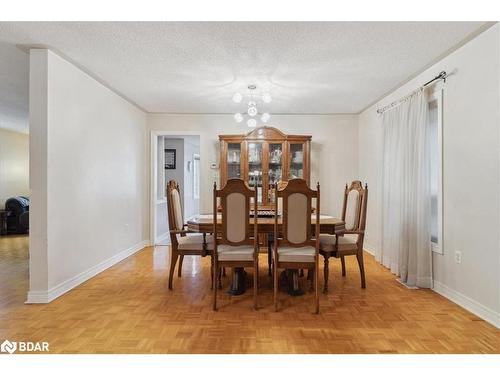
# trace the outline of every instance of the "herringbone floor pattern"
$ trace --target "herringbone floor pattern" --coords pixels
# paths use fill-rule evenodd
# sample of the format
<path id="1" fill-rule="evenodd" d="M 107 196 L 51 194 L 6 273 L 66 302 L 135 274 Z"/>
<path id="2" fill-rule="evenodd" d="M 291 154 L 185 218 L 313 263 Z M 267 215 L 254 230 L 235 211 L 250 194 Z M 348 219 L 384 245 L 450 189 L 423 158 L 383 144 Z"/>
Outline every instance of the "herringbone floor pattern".
<path id="1" fill-rule="evenodd" d="M 331 264 L 330 291 L 321 297 L 321 312 L 319 316 L 312 314 L 312 292 L 300 297 L 291 297 L 281 292 L 281 312 L 273 312 L 271 287 L 264 256 L 261 260 L 259 297 L 261 309 L 256 312 L 251 310 L 252 301 L 251 292 L 235 298 L 225 294 L 230 278 L 224 278 L 224 292 L 220 294 L 220 311 L 211 311 L 211 293 L 209 285 L 209 258 L 185 258 L 182 278 L 175 278 L 173 291 L 167 290 L 168 247 L 146 248 L 95 277 L 47 305 L 24 305 L 27 286 L 27 237 L 11 237 L 0 240 L 0 338 L 21 341 L 49 341 L 51 353 L 500 353 L 500 331 L 484 321 L 430 290 L 409 290 L 398 283 L 390 272 L 375 262 L 371 255 L 366 255 L 367 290 L 361 290 L 355 259 L 347 259 L 347 277 L 341 278 L 339 263 L 334 258 Z"/>

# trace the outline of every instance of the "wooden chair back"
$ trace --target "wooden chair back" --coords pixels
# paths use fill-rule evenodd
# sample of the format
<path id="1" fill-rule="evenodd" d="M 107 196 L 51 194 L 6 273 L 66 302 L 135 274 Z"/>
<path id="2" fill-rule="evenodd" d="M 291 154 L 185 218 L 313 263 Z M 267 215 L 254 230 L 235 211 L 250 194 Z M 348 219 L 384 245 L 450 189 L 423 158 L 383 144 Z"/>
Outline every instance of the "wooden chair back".
<path id="1" fill-rule="evenodd" d="M 258 215 L 257 204 L 257 189 L 253 189 L 248 186 L 244 180 L 237 178 L 229 179 L 221 190 L 217 190 L 216 184 L 214 182 L 213 199 L 214 224 L 215 244 L 227 244 L 233 246 L 237 246 L 253 244 L 257 241 L 257 219 Z M 217 215 L 218 199 L 220 203 L 222 217 L 220 230 L 217 229 Z M 253 231 L 250 230 L 250 202 L 253 197 L 253 221 L 254 219 Z"/>
<path id="2" fill-rule="evenodd" d="M 361 235 L 365 232 L 366 221 L 368 190 L 367 184 L 364 189 L 361 182 L 362 181 L 354 180 L 349 187 L 346 183 L 342 213 L 342 219 L 345 223 L 346 229 L 346 233 L 357 233 Z"/>
<path id="3" fill-rule="evenodd" d="M 170 180 L 167 184 L 166 190 L 167 204 L 167 210 L 168 222 L 170 233 L 170 237 L 173 246 L 178 244 L 177 238 L 177 234 L 185 235 L 181 232 L 184 228 L 184 222 L 182 213 L 181 200 L 179 185 L 176 180 Z"/>
<path id="4" fill-rule="evenodd" d="M 282 215 L 282 226 L 281 239 L 278 235 L 278 213 L 275 214 L 275 237 L 277 241 L 278 247 L 283 246 L 298 247 L 311 246 L 318 247 L 319 241 L 320 186 L 318 182 L 317 190 L 313 190 L 308 187 L 306 180 L 302 179 L 290 179 L 284 189 L 276 189 L 276 200 L 282 199 L 283 210 Z M 311 229 L 312 205 L 312 198 L 316 198 L 316 220 L 315 231 L 313 234 Z"/>

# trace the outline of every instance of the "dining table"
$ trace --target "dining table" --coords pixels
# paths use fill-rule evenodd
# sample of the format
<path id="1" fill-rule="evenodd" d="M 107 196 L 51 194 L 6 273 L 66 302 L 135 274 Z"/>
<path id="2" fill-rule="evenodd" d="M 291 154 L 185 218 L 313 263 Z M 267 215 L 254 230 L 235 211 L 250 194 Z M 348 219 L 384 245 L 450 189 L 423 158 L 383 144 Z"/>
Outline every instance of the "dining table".
<path id="1" fill-rule="evenodd" d="M 328 215 L 321 214 L 319 218 L 320 234 L 327 234 L 343 236 L 345 231 L 345 222 L 338 218 Z M 192 232 L 207 233 L 214 233 L 214 218 L 213 214 L 201 214 L 193 217 L 187 221 L 188 230 Z M 233 271 L 233 280 L 230 288 L 228 292 L 233 295 L 238 295 L 245 292 L 245 271 L 241 268 L 235 268 Z M 299 273 L 294 270 L 285 270 L 282 276 L 286 279 L 289 286 L 288 291 L 289 295 L 299 295 L 303 294 L 298 284 Z M 263 234 L 274 235 L 275 216 L 259 216 L 257 219 L 257 230 L 259 234 Z M 315 234 L 316 218 L 316 214 L 311 214 L 311 231 Z M 217 213 L 217 232 L 222 230 L 221 225 L 222 215 Z M 250 231 L 254 231 L 254 218 L 252 214 L 249 218 Z M 278 216 L 278 236 L 281 232 L 282 220 L 281 216 Z"/>

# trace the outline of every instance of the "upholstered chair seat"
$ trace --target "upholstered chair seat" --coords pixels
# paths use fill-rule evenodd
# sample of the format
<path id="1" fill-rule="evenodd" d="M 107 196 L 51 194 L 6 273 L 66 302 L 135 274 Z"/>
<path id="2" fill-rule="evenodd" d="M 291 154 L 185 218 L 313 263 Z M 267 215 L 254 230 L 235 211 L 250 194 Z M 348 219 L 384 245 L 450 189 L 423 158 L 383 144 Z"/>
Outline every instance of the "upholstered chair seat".
<path id="1" fill-rule="evenodd" d="M 338 236 L 338 250 L 339 252 L 352 250 L 357 251 L 358 247 L 357 240 L 358 242 L 358 234 L 346 234 L 343 236 Z M 320 235 L 320 251 L 331 252 L 336 252 L 335 245 L 337 236 L 333 235 L 323 234 L 325 235 Z"/>
<path id="2" fill-rule="evenodd" d="M 213 235 L 206 235 L 205 240 L 206 243 L 204 243 L 204 238 L 202 233 L 192 233 L 194 234 L 189 234 L 185 236 L 177 236 L 178 246 L 178 250 L 191 249 L 203 249 L 204 245 L 206 250 L 213 250 Z"/>
<path id="3" fill-rule="evenodd" d="M 225 245 L 219 245 L 217 249 L 218 253 L 218 257 L 219 261 L 253 261 L 254 251 L 254 246 L 250 245 L 237 246 Z"/>
<path id="4" fill-rule="evenodd" d="M 290 247 L 284 246 L 278 248 L 278 261 L 281 262 L 311 262 L 311 263 L 315 261 L 315 248 L 311 246 L 299 247 Z"/>

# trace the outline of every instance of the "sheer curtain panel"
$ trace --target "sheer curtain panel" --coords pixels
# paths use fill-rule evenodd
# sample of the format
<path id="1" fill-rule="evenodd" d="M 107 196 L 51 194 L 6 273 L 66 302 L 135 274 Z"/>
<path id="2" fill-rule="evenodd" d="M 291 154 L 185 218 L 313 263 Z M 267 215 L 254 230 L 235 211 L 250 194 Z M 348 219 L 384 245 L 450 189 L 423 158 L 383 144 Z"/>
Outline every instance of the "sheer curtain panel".
<path id="1" fill-rule="evenodd" d="M 382 244 L 380 252 L 376 254 L 377 260 L 401 278 L 399 280 L 408 286 L 427 288 L 432 287 L 431 260 L 430 209 L 430 157 L 427 121 L 428 105 L 423 87 L 406 98 L 398 105 L 387 110 L 382 114 L 383 140 L 383 165 L 381 173 L 382 194 Z"/>

